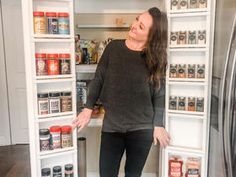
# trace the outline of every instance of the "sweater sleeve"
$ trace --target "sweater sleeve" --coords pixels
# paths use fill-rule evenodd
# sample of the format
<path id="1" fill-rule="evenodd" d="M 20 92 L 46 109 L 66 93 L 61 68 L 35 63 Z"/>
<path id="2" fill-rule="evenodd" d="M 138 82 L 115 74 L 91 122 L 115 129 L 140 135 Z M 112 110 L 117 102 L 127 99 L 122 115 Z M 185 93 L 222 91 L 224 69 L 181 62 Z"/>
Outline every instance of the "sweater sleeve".
<path id="1" fill-rule="evenodd" d="M 93 109 L 94 105 L 99 97 L 100 95 L 101 90 L 103 85 L 106 73 L 107 67 L 108 67 L 109 53 L 111 49 L 111 43 L 113 42 L 110 42 L 106 47 L 103 53 L 99 62 L 96 70 L 94 79 L 90 81 L 90 82 L 88 85 L 87 96 L 87 100 L 85 106 L 86 108 Z"/>
<path id="2" fill-rule="evenodd" d="M 161 81 L 161 85 L 160 90 L 158 90 L 154 89 L 153 99 L 154 115 L 154 126 L 164 127 L 164 120 L 165 104 L 165 81 L 163 78 Z"/>

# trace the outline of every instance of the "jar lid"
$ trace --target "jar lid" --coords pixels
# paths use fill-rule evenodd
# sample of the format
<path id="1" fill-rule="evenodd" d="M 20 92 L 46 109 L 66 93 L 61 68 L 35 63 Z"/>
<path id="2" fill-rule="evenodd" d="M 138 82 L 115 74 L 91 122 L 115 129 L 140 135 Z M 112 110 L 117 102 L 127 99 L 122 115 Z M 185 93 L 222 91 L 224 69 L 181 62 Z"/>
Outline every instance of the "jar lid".
<path id="1" fill-rule="evenodd" d="M 60 12 L 59 14 L 58 12 L 58 17 L 69 17 L 69 13 L 64 12 Z"/>
<path id="2" fill-rule="evenodd" d="M 58 54 L 47 54 L 47 58 L 58 58 Z"/>
<path id="3" fill-rule="evenodd" d="M 36 53 L 35 56 L 35 58 L 46 58 L 46 53 Z"/>
<path id="4" fill-rule="evenodd" d="M 70 58 L 70 54 L 68 53 L 62 53 L 64 54 L 59 54 L 59 58 L 64 58 L 62 59 L 66 58 Z"/>
<path id="5" fill-rule="evenodd" d="M 65 170 L 68 171 L 74 170 L 73 169 L 73 164 L 66 164 L 65 166 Z"/>
<path id="6" fill-rule="evenodd" d="M 44 12 L 36 11 L 32 13 L 34 14 L 32 15 L 37 16 L 44 16 Z"/>
<path id="7" fill-rule="evenodd" d="M 41 171 L 42 176 L 49 176 L 51 172 L 50 168 L 43 168 Z"/>
<path id="8" fill-rule="evenodd" d="M 71 92 L 61 92 L 61 96 L 71 96 Z"/>
<path id="9" fill-rule="evenodd" d="M 64 125 L 66 126 L 62 126 L 61 129 L 62 132 L 71 132 L 72 131 L 72 127 L 68 125 Z"/>
<path id="10" fill-rule="evenodd" d="M 57 13 L 55 12 L 46 12 L 46 16 L 49 17 L 56 17 L 57 15 Z"/>
<path id="11" fill-rule="evenodd" d="M 39 93 L 37 94 L 38 98 L 48 98 L 48 93 Z"/>
<path id="12" fill-rule="evenodd" d="M 61 166 L 54 166 L 53 168 L 53 172 L 57 172 L 55 173 L 61 172 Z"/>
<path id="13" fill-rule="evenodd" d="M 60 92 L 51 92 L 50 94 L 49 92 L 49 97 L 60 97 L 61 93 L 60 95 Z"/>
<path id="14" fill-rule="evenodd" d="M 40 129 L 39 132 L 40 135 L 46 135 L 50 134 L 49 129 Z"/>
<path id="15" fill-rule="evenodd" d="M 59 126 L 51 126 L 50 128 L 50 132 L 61 132 L 61 127 Z"/>

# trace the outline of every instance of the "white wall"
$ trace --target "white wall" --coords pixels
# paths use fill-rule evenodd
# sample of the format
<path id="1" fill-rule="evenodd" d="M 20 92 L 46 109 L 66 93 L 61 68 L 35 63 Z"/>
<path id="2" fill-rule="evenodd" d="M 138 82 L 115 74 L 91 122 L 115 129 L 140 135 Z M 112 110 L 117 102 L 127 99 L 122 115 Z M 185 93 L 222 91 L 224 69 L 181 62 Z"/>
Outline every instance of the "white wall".
<path id="1" fill-rule="evenodd" d="M 2 15 L 1 7 L 1 3 L 0 6 L 0 99 L 1 97 L 0 106 L 0 146 L 4 145 L 8 145 L 11 143 L 10 138 L 9 116 L 8 110 L 7 85 L 6 76 L 6 72 L 5 67 L 6 67 L 5 63 L 4 46 L 3 30 L 2 22 L 2 18 L 1 13 Z"/>

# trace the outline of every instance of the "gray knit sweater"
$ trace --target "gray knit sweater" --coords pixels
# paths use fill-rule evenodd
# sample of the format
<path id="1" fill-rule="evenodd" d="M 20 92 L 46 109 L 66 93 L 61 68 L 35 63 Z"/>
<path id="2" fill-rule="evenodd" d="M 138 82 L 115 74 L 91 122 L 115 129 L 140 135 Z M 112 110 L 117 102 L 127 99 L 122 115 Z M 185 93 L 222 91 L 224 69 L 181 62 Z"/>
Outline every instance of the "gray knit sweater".
<path id="1" fill-rule="evenodd" d="M 145 58 L 140 51 L 134 51 L 129 49 L 126 45 L 124 40 L 114 40 L 108 44 L 102 56 L 97 68 L 94 79 L 89 83 L 88 90 L 87 102 L 85 107 L 92 109 L 97 99 L 100 98 L 105 109 L 105 115 L 103 123 L 102 131 L 107 132 L 124 132 L 145 129 L 151 129 L 155 126 L 163 126 L 163 117 L 165 105 L 165 85 L 162 81 L 161 89 L 158 91 L 151 86 L 152 85 L 147 82 L 149 73 L 145 63 Z"/>

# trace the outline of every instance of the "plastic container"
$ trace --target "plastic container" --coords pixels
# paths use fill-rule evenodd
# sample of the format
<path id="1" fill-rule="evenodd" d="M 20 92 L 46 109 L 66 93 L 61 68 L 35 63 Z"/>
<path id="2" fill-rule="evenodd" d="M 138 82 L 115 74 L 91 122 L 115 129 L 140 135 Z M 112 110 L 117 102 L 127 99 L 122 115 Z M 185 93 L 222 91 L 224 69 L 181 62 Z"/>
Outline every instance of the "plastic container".
<path id="1" fill-rule="evenodd" d="M 70 54 L 66 53 L 67 54 L 59 54 L 60 71 L 60 74 L 71 74 L 71 63 Z"/>
<path id="2" fill-rule="evenodd" d="M 49 100 L 50 110 L 50 114 L 57 113 L 61 112 L 60 106 L 61 108 L 60 101 L 60 94 L 61 96 L 60 92 L 52 92 L 50 93 L 49 94 Z"/>
<path id="3" fill-rule="evenodd" d="M 64 126 L 62 126 L 61 129 L 61 147 L 64 148 L 72 147 L 72 127 L 68 125 Z"/>
<path id="4" fill-rule="evenodd" d="M 50 150 L 50 133 L 48 129 L 40 129 L 39 132 L 40 138 L 39 136 L 40 142 L 40 151 L 43 151 Z"/>
<path id="5" fill-rule="evenodd" d="M 66 164 L 65 167 L 65 177 L 74 177 L 73 164 Z"/>
<path id="6" fill-rule="evenodd" d="M 62 92 L 61 95 L 61 112 L 68 112 L 72 111 L 72 97 L 71 92 Z"/>
<path id="7" fill-rule="evenodd" d="M 51 139 L 52 149 L 57 149 L 61 148 L 61 127 L 59 126 L 52 126 L 51 128 L 50 126 Z"/>
<path id="8" fill-rule="evenodd" d="M 41 170 L 41 176 L 44 177 L 51 177 L 51 169 L 49 168 L 44 168 L 42 169 Z"/>
<path id="9" fill-rule="evenodd" d="M 40 12 L 36 11 L 37 12 L 33 12 L 34 20 L 33 18 L 34 26 L 34 33 L 37 34 L 45 34 L 46 32 L 46 20 L 44 14 L 44 12 Z"/>
<path id="10" fill-rule="evenodd" d="M 60 71 L 59 73 L 59 65 L 58 54 L 48 54 L 47 57 L 48 75 L 59 75 Z"/>
<path id="11" fill-rule="evenodd" d="M 53 177 L 62 177 L 62 171 L 61 166 L 54 166 L 53 169 Z"/>
<path id="12" fill-rule="evenodd" d="M 70 24 L 69 17 L 69 13 L 61 12 L 62 13 L 58 13 L 58 30 L 59 34 L 63 34 L 66 35 L 70 34 Z"/>
<path id="13" fill-rule="evenodd" d="M 58 34 L 58 22 L 57 13 L 55 12 L 46 12 L 47 26 L 48 34 Z"/>
<path id="14" fill-rule="evenodd" d="M 36 64 L 36 75 L 39 76 L 43 75 L 47 75 L 47 61 L 46 54 L 44 53 L 37 53 L 35 54 Z"/>
<path id="15" fill-rule="evenodd" d="M 37 98 L 38 96 L 38 114 L 41 115 L 49 114 L 49 104 L 48 93 L 38 93 Z"/>

